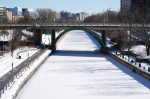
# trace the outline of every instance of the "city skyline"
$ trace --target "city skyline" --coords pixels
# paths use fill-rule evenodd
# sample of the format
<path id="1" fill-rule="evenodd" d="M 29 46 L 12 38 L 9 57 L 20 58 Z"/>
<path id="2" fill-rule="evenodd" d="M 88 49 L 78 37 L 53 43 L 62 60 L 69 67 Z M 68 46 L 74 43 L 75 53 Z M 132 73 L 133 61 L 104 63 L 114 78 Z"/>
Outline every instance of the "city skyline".
<path id="1" fill-rule="evenodd" d="M 90 14 L 98 13 L 108 10 L 106 9 L 110 9 L 114 11 L 119 11 L 120 9 L 120 0 L 91 0 L 93 1 L 81 0 L 83 1 L 77 0 L 69 2 L 71 1 L 69 0 L 41 0 L 43 1 L 39 0 L 24 0 L 26 1 L 22 0 L 1 0 L 0 6 L 1 5 L 5 6 L 11 8 L 12 8 L 16 6 L 24 8 L 31 8 L 35 10 L 35 9 L 40 8 L 50 8 L 55 11 L 59 12 L 63 10 L 65 10 L 69 12 L 75 13 L 82 12 L 86 12 Z"/>

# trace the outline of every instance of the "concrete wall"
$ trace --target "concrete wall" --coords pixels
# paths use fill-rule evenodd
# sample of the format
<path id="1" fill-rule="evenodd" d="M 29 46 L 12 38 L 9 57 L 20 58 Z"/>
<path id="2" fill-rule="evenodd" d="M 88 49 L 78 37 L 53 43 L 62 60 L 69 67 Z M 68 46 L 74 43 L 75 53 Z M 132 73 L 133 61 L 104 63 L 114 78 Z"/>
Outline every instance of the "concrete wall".
<path id="1" fill-rule="evenodd" d="M 108 52 L 108 55 L 114 59 L 121 64 L 132 70 L 133 72 L 138 74 L 146 79 L 150 81 L 150 74 L 147 73 L 141 70 L 136 67 L 121 59 L 114 55 L 110 52 Z"/>

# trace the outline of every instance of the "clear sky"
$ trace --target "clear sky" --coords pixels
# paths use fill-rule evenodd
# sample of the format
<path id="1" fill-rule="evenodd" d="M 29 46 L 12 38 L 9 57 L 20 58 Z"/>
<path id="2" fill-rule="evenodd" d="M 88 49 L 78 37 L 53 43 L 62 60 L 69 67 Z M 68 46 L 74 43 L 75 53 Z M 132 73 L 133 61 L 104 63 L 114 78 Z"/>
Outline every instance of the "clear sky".
<path id="1" fill-rule="evenodd" d="M 112 10 L 116 11 L 120 10 L 120 0 L 0 0 L 0 5 L 2 5 L 8 7 L 13 7 L 18 6 L 24 8 L 30 8 L 34 9 L 39 8 L 50 8 L 54 10 L 59 12 L 60 11 L 64 10 L 75 13 L 82 12 L 86 12 L 91 14 L 96 13 L 103 12 L 103 11 L 108 9 L 110 8 Z"/>

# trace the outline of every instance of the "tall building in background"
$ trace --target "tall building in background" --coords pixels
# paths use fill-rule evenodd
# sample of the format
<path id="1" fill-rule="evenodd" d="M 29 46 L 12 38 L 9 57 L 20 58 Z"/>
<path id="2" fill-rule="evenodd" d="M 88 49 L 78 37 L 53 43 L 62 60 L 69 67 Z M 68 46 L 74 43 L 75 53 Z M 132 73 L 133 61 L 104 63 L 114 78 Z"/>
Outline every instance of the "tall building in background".
<path id="1" fill-rule="evenodd" d="M 6 12 L 6 16 L 8 20 L 8 22 L 12 22 L 13 20 L 12 16 L 12 12 L 7 10 Z"/>
<path id="2" fill-rule="evenodd" d="M 6 18 L 6 7 L 0 6 L 0 18 Z"/>
<path id="3" fill-rule="evenodd" d="M 85 19 L 86 18 L 90 15 L 89 14 L 84 12 L 73 14 L 75 13 L 71 13 L 66 11 L 61 11 L 60 14 L 61 14 L 61 18 L 64 19 L 68 20 L 72 20 L 80 22 L 83 22 Z"/>
<path id="4" fill-rule="evenodd" d="M 131 8 L 132 6 L 131 10 L 133 11 L 137 11 L 145 13 L 150 13 L 150 0 L 132 0 L 132 4 Z"/>
<path id="5" fill-rule="evenodd" d="M 5 19 L 9 20 L 7 21 L 10 22 L 12 21 L 12 12 L 9 11 L 5 8 L 7 7 L 0 6 L 0 17 L 1 21 Z"/>
<path id="6" fill-rule="evenodd" d="M 27 14 L 32 17 L 34 16 L 34 10 L 32 9 L 26 8 L 22 8 L 22 15 Z"/>
<path id="7" fill-rule="evenodd" d="M 88 13 L 82 12 L 80 14 L 79 20 L 80 18 L 80 22 L 82 22 L 90 15 Z"/>
<path id="8" fill-rule="evenodd" d="M 136 11 L 144 13 L 150 13 L 150 0 L 121 0 L 121 11 L 130 11 L 135 12 Z"/>
<path id="9" fill-rule="evenodd" d="M 30 14 L 28 15 L 33 16 L 34 15 L 34 11 L 33 10 L 28 8 L 15 7 L 13 8 L 7 8 L 7 10 L 12 12 L 13 16 L 23 16 L 25 14 Z"/>
<path id="10" fill-rule="evenodd" d="M 131 10 L 131 0 L 121 0 L 121 11 L 127 11 Z"/>
<path id="11" fill-rule="evenodd" d="M 7 10 L 12 12 L 13 16 L 22 16 L 22 8 L 18 7 L 14 7 L 16 8 L 7 8 Z"/>

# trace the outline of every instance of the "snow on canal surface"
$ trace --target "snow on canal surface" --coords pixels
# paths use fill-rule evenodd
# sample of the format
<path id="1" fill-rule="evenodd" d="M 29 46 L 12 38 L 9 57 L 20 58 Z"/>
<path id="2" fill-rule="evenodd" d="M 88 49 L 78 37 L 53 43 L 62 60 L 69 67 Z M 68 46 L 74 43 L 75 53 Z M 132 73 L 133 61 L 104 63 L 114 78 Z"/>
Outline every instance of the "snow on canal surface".
<path id="1" fill-rule="evenodd" d="M 100 53 L 98 43 L 94 39 L 90 40 L 91 36 L 89 36 L 86 32 L 80 31 L 73 31 L 68 33 L 62 41 L 57 46 L 58 50 L 50 56 L 37 72 L 31 79 L 24 87 L 18 95 L 17 99 L 141 99 L 141 98 L 145 99 L 149 99 L 150 95 L 150 82 L 141 77 L 118 63 L 109 57 Z"/>

